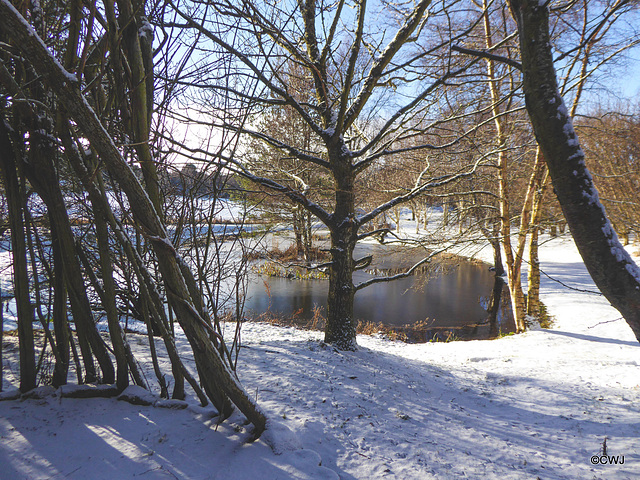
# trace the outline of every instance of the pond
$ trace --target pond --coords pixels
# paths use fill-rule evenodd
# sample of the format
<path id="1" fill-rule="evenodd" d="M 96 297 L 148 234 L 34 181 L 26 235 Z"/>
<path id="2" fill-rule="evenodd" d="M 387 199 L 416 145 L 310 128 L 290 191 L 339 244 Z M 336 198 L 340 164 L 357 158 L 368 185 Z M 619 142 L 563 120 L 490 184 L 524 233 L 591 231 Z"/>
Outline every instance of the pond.
<path id="1" fill-rule="evenodd" d="M 359 321 L 384 325 L 384 329 L 406 334 L 409 340 L 420 341 L 459 339 L 488 339 L 515 331 L 507 289 L 502 287 L 503 279 L 496 279 L 487 264 L 451 255 L 435 257 L 419 274 L 389 282 L 375 284 L 357 292 L 355 298 L 355 318 Z M 326 316 L 327 280 L 305 280 L 281 278 L 253 274 L 249 282 L 246 307 L 250 312 L 263 312 L 268 310 L 279 315 L 294 316 L 303 324 L 313 317 L 315 308 L 322 308 L 321 313 Z M 357 248 L 355 259 L 370 254 L 374 254 L 374 262 L 368 270 L 355 272 L 353 283 L 357 284 L 376 276 L 381 276 L 412 265 L 422 253 L 412 249 L 374 245 L 364 245 Z M 492 303 L 492 296 L 497 296 L 499 304 Z"/>

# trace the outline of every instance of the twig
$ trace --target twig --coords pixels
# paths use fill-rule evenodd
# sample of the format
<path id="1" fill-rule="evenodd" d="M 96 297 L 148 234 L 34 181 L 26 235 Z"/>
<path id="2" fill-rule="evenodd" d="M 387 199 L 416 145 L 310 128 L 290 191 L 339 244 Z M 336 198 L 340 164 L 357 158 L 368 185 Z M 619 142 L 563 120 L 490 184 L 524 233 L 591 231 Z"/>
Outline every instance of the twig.
<path id="1" fill-rule="evenodd" d="M 591 329 L 596 327 L 600 325 L 616 322 L 622 320 L 624 320 L 624 317 L 620 317 L 610 320 L 599 322 L 592 326 L 589 326 L 588 329 Z"/>
<path id="2" fill-rule="evenodd" d="M 566 288 L 572 290 L 584 293 L 592 294 L 602 296 L 604 295 L 600 292 L 583 289 L 575 288 L 577 287 L 572 287 L 557 279 L 552 277 L 545 272 L 541 269 L 540 268 L 540 272 L 544 274 L 547 278 L 560 284 Z"/>

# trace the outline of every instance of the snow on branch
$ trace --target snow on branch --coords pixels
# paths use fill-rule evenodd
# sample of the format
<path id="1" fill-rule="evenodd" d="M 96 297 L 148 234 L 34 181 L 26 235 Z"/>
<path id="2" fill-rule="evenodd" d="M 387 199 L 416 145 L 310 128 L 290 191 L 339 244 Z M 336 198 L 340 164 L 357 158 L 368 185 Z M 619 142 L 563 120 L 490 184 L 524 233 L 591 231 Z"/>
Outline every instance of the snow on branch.
<path id="1" fill-rule="evenodd" d="M 382 53 L 374 62 L 368 74 L 364 80 L 363 85 L 352 104 L 346 113 L 343 125 L 344 130 L 348 129 L 357 118 L 371 96 L 376 85 L 384 73 L 384 69 L 389 65 L 400 48 L 411 40 L 411 36 L 416 29 L 421 23 L 427 9 L 432 0 L 421 0 L 407 19 L 404 24 L 397 32 L 395 36 L 389 43 Z"/>

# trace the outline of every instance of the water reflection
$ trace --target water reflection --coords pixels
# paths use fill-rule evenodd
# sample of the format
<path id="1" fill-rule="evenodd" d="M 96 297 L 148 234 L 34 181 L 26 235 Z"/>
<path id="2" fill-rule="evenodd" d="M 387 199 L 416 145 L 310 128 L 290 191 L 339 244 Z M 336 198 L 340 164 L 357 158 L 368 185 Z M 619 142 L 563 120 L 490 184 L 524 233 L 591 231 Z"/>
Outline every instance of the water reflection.
<path id="1" fill-rule="evenodd" d="M 385 325 L 405 334 L 415 341 L 458 339 L 480 339 L 493 338 L 515 330 L 510 310 L 507 289 L 503 287 L 503 280 L 495 278 L 486 265 L 451 256 L 433 262 L 420 274 L 386 283 L 375 284 L 357 292 L 355 299 L 355 319 Z M 325 309 L 329 283 L 325 280 L 297 280 L 253 275 L 250 280 L 246 307 L 253 312 L 270 311 L 286 315 L 296 314 L 301 320 L 309 320 L 313 315 L 315 306 Z M 354 283 L 365 281 L 390 269 L 404 268 L 415 262 L 416 252 L 396 249 L 385 253 L 368 272 L 360 271 L 354 273 Z M 356 256 L 368 253 L 381 254 L 380 247 L 366 246 Z"/>

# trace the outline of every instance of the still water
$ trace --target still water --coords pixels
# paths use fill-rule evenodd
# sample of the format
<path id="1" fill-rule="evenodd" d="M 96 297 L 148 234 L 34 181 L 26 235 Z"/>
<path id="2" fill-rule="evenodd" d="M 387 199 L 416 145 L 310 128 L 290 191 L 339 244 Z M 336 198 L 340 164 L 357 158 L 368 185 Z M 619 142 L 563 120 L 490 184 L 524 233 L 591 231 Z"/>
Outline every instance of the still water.
<path id="1" fill-rule="evenodd" d="M 460 339 L 474 339 L 489 338 L 515 331 L 505 287 L 500 294 L 501 303 L 492 317 L 489 312 L 494 287 L 501 287 L 487 264 L 472 262 L 460 257 L 448 256 L 445 258 L 437 257 L 419 274 L 390 282 L 375 284 L 357 292 L 355 298 L 355 319 L 405 330 L 420 321 L 422 333 L 416 337 L 416 341 L 453 336 Z M 313 315 L 314 307 L 321 307 L 326 315 L 328 280 L 298 280 L 258 275 L 252 275 L 249 283 L 246 308 L 253 312 L 269 311 L 290 316 L 295 313 L 302 320 L 309 320 Z M 376 259 L 369 270 L 355 272 L 354 277 L 355 285 L 374 277 L 390 273 L 389 269 L 405 268 L 415 262 L 420 253 L 406 248 L 402 249 L 372 245 L 365 245 L 356 250 L 355 259 L 371 253 Z"/>

